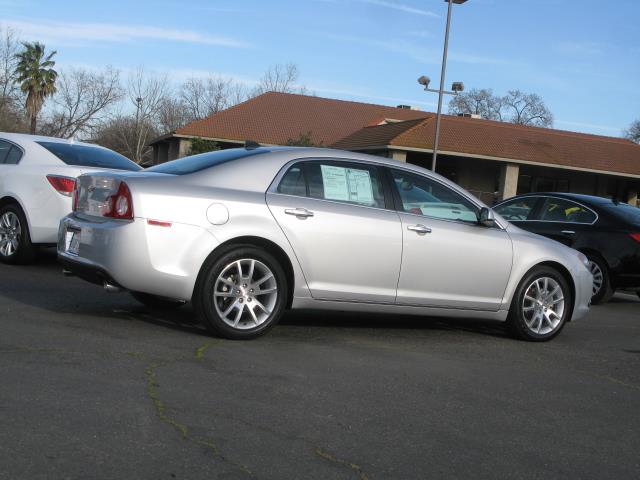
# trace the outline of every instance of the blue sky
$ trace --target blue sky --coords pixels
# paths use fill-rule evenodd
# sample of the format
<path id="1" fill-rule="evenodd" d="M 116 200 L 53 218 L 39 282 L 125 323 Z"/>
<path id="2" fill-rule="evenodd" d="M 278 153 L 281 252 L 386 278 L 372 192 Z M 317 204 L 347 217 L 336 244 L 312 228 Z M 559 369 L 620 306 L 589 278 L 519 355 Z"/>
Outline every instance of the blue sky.
<path id="1" fill-rule="evenodd" d="M 22 32 L 22 38 L 40 40 L 58 51 L 59 66 L 101 67 L 109 64 L 125 72 L 142 64 L 147 69 L 165 73 L 177 83 L 191 75 L 223 74 L 252 85 L 270 64 L 293 62 L 300 66 L 300 83 L 320 96 L 394 105 L 403 102 L 433 111 L 437 96 L 421 91 L 415 79 L 425 73 L 438 82 L 447 5 L 441 0 L 139 0 L 135 1 L 19 0 L 0 0 L 0 22 Z M 640 113 L 640 91 L 636 88 L 640 70 L 640 0 L 470 0 L 454 10 L 447 81 L 462 80 L 467 88 L 488 87 L 501 94 L 515 88 L 540 94 L 555 115 L 555 128 L 618 136 Z"/>

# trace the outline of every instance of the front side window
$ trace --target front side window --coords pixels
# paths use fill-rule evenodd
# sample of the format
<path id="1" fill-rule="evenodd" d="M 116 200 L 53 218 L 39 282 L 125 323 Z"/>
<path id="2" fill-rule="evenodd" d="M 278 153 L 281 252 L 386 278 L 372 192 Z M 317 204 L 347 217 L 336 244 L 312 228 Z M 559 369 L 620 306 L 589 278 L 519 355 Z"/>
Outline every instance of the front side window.
<path id="1" fill-rule="evenodd" d="M 537 203 L 539 197 L 526 197 L 524 198 L 516 199 L 500 204 L 494 208 L 495 212 L 497 213 L 507 220 L 512 221 L 520 221 L 529 220 Z"/>
<path id="2" fill-rule="evenodd" d="M 537 219 L 543 221 L 564 222 L 590 224 L 596 221 L 596 216 L 592 211 L 587 209 L 581 205 L 568 200 L 549 197 L 545 199 Z"/>
<path id="3" fill-rule="evenodd" d="M 426 177 L 404 171 L 392 170 L 394 183 L 400 196 L 403 211 L 410 213 L 442 219 L 476 223 L 478 218 L 477 214 L 478 208 L 471 202 L 458 193 L 434 180 Z"/>

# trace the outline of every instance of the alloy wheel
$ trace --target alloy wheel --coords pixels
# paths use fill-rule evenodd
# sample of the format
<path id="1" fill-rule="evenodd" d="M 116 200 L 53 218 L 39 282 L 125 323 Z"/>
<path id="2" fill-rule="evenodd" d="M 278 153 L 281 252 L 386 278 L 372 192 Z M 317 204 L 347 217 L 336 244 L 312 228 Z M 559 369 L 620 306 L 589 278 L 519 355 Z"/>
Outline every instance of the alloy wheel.
<path id="1" fill-rule="evenodd" d="M 236 260 L 226 266 L 217 278 L 214 285 L 213 299 L 216 310 L 221 319 L 232 328 L 244 330 L 251 329 L 261 325 L 269 319 L 275 307 L 278 296 L 276 279 L 272 271 L 263 263 L 256 259 L 246 258 L 244 259 Z"/>
<path id="2" fill-rule="evenodd" d="M 603 272 L 599 265 L 595 262 L 589 259 L 589 269 L 593 276 L 593 289 L 592 296 L 597 295 L 603 286 L 604 276 Z"/>
<path id="3" fill-rule="evenodd" d="M 8 257 L 14 254 L 18 249 L 22 232 L 19 218 L 13 211 L 6 211 L 0 218 L 0 255 Z"/>
<path id="4" fill-rule="evenodd" d="M 554 279 L 550 277 L 540 277 L 533 281 L 526 290 L 522 304 L 522 311 L 524 319 L 528 329 L 533 333 L 540 335 L 546 335 L 554 331 L 561 324 L 565 307 L 564 293 L 560 284 Z"/>

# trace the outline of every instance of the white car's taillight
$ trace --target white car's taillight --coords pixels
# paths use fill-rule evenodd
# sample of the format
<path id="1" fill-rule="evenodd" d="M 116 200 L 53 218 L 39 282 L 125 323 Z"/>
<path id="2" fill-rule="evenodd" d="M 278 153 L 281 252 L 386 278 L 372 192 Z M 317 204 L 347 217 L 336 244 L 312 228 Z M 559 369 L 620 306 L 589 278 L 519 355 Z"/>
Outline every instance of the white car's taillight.
<path id="1" fill-rule="evenodd" d="M 65 196 L 71 197 L 74 191 L 76 183 L 75 179 L 70 177 L 55 175 L 47 175 L 46 177 L 49 182 L 57 192 Z"/>
<path id="2" fill-rule="evenodd" d="M 115 194 L 108 197 L 103 207 L 102 214 L 105 217 L 132 220 L 133 218 L 133 203 L 131 193 L 126 183 L 124 182 L 120 182 L 118 190 Z"/>

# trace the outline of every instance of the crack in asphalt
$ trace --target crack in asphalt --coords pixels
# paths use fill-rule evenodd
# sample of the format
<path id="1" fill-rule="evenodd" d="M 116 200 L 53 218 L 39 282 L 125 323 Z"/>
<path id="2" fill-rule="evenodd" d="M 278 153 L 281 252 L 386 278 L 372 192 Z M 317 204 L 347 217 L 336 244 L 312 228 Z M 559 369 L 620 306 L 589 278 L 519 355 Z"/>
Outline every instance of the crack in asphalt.
<path id="1" fill-rule="evenodd" d="M 325 450 L 319 447 L 315 448 L 315 453 L 322 458 L 328 461 L 339 465 L 348 467 L 355 472 L 360 480 L 369 480 L 367 475 L 364 472 L 361 466 L 351 462 L 350 461 L 337 458 Z"/>

